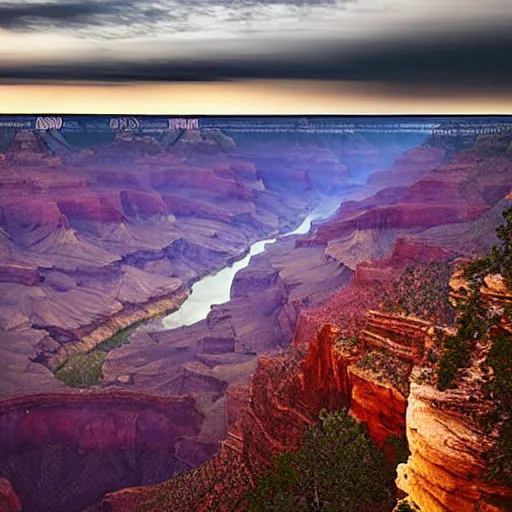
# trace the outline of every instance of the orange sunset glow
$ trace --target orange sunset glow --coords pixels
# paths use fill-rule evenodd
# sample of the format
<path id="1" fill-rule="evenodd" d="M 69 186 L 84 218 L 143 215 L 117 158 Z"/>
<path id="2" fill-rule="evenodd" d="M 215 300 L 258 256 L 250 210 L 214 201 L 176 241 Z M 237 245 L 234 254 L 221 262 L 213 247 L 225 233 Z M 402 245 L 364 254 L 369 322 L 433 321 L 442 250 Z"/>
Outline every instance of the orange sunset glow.
<path id="1" fill-rule="evenodd" d="M 149 84 L 47 84 L 0 85 L 0 109 L 3 114 L 45 113 L 108 114 L 118 113 L 151 114 L 237 115 L 250 114 L 422 114 L 512 114 L 512 94 L 504 92 L 492 93 L 475 91 L 455 92 L 423 88 L 403 90 L 380 84 L 356 83 L 341 83 L 314 81 L 287 81 L 263 80 L 232 82 Z"/>

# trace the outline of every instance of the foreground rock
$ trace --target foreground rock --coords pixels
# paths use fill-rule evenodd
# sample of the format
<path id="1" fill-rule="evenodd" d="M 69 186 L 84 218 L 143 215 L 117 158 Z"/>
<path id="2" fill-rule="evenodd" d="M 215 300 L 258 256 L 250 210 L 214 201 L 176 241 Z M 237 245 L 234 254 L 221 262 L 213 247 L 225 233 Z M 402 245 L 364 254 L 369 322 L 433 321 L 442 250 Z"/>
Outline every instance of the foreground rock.
<path id="1" fill-rule="evenodd" d="M 484 454 L 492 445 L 491 440 L 469 419 L 464 407 L 467 397 L 461 395 L 437 392 L 434 388 L 412 383 L 407 407 L 407 437 L 411 455 L 406 464 L 399 465 L 397 484 L 422 511 L 437 512 L 473 511 L 477 505 L 481 510 L 496 511 L 509 510 L 512 503 L 512 489 L 492 481 L 486 481 L 487 463 L 484 458 Z"/>

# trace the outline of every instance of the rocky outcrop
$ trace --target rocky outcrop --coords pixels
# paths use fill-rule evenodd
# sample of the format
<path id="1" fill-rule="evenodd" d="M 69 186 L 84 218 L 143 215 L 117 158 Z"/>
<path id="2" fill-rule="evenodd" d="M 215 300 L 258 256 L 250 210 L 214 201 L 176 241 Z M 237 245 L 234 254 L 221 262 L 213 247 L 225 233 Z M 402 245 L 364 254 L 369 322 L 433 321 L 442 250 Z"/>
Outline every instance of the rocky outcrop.
<path id="1" fill-rule="evenodd" d="M 213 205 L 203 202 L 197 200 L 189 199 L 171 195 L 165 195 L 164 198 L 167 208 L 173 214 L 177 216 L 182 216 L 208 219 L 228 223 L 232 221 L 235 217 L 236 214 L 224 208 L 220 205 Z"/>
<path id="2" fill-rule="evenodd" d="M 351 366 L 348 371 L 348 380 L 351 386 L 349 414 L 358 421 L 367 425 L 369 434 L 373 441 L 379 446 L 383 447 L 390 438 L 405 435 L 405 413 L 407 405 L 407 398 L 390 383 L 380 382 L 370 374 L 355 366 Z"/>
<path id="3" fill-rule="evenodd" d="M 123 190 L 120 195 L 121 203 L 125 214 L 131 217 L 150 217 L 155 215 L 164 214 L 168 212 L 165 202 L 159 194 L 133 190 Z"/>
<path id="4" fill-rule="evenodd" d="M 3 512 L 21 512 L 22 508 L 21 503 L 11 484 L 8 480 L 4 478 L 0 478 L 0 509 Z"/>
<path id="5" fill-rule="evenodd" d="M 47 444 L 71 444 L 80 446 L 85 449 L 102 448 L 118 446 L 134 448 L 138 444 L 154 448 L 163 448 L 171 445 L 181 436 L 197 432 L 202 419 L 195 409 L 195 401 L 189 397 L 162 397 L 141 393 L 130 393 L 119 390 L 110 391 L 89 391 L 43 394 L 0 400 L 0 421 L 3 433 L 10 433 L 1 437 L 0 452 L 2 457 L 21 451 L 28 446 L 32 447 Z M 106 403 L 111 407 L 100 407 Z"/>
<path id="6" fill-rule="evenodd" d="M 67 226 L 67 220 L 62 214 L 55 202 L 34 198 L 29 198 L 25 199 L 3 199 L 0 203 L 0 224 L 11 236 L 16 237 L 19 230 L 24 231 L 34 226 L 40 226 L 50 228 L 57 228 L 63 226 Z"/>
<path id="7" fill-rule="evenodd" d="M 252 197 L 252 190 L 241 182 L 235 179 L 227 179 L 217 176 L 213 170 L 196 167 L 191 167 L 187 168 L 177 168 L 161 171 L 153 171 L 150 176 L 151 186 L 159 191 L 169 191 L 175 188 L 184 187 L 194 188 L 214 192 L 225 198 L 233 198 L 243 200 L 250 200 Z"/>
<path id="8" fill-rule="evenodd" d="M 435 245 L 423 243 L 409 238 L 400 237 L 396 241 L 389 261 L 398 266 L 411 263 L 422 264 L 430 263 L 436 261 L 443 261 L 454 258 L 459 255 L 456 251 L 452 251 Z"/>
<path id="9" fill-rule="evenodd" d="M 411 454 L 406 464 L 399 465 L 397 484 L 422 511 L 435 512 L 473 512 L 478 505 L 479 510 L 497 512 L 510 510 L 512 506 L 512 489 L 489 481 L 485 477 L 487 465 L 483 457 L 491 442 L 464 410 L 469 407 L 477 414 L 478 403 L 472 405 L 467 402 L 470 397 L 455 393 L 440 392 L 429 386 L 411 383 L 411 390 L 408 398 L 407 417 L 407 438 Z"/>
<path id="10" fill-rule="evenodd" d="M 333 345 L 335 338 L 339 335 L 339 331 L 327 323 L 320 331 L 309 347 L 303 366 L 302 383 L 307 402 L 314 411 L 319 411 L 324 407 L 330 410 L 336 410 L 350 406 L 352 387 L 348 372 L 348 361 L 335 352 Z"/>
<path id="11" fill-rule="evenodd" d="M 82 196 L 78 197 L 72 197 L 60 199 L 57 202 L 59 210 L 70 220 L 85 220 L 102 223 L 121 223 L 124 219 L 123 215 L 109 204 L 105 199 L 100 196 Z"/>
<path id="12" fill-rule="evenodd" d="M 387 314 L 376 311 L 368 311 L 368 323 L 365 328 L 361 333 L 361 341 L 368 347 L 374 347 L 382 349 L 396 357 L 408 360 L 417 364 L 422 360 L 427 337 L 431 324 L 420 319 Z"/>
<path id="13" fill-rule="evenodd" d="M 78 512 L 98 501 L 106 490 L 132 485 L 155 483 L 170 477 L 178 472 L 177 458 L 188 457 L 185 447 L 177 448 L 184 438 L 195 436 L 200 430 L 202 419 L 192 398 L 156 397 L 152 395 L 111 390 L 107 392 L 94 392 L 41 394 L 0 401 L 0 428 L 2 432 L 0 443 L 0 476 L 9 479 L 20 498 L 24 511 Z M 191 459 L 195 460 L 196 454 L 191 449 Z"/>
<path id="14" fill-rule="evenodd" d="M 26 265 L 4 264 L 0 264 L 0 282 L 6 282 L 22 284 L 28 286 L 34 286 L 39 284 L 42 279 L 36 267 Z"/>
<path id="15" fill-rule="evenodd" d="M 390 169 L 374 172 L 369 179 L 369 184 L 384 186 L 389 186 L 396 183 L 405 184 L 410 184 L 415 182 L 420 177 L 426 174 L 438 165 L 443 162 L 445 155 L 445 150 L 441 148 L 423 146 L 408 150 L 405 154 L 397 159 Z"/>
<path id="16" fill-rule="evenodd" d="M 311 238 L 305 238 L 298 241 L 298 246 L 317 245 L 325 245 L 328 241 L 336 239 L 356 230 L 363 230 L 376 229 L 380 230 L 395 229 L 425 229 L 443 224 L 462 222 L 473 220 L 480 216 L 489 208 L 485 205 L 476 205 L 472 206 L 447 204 L 437 205 L 404 203 L 399 205 L 377 207 L 350 218 L 334 223 L 316 229 Z"/>
<path id="17" fill-rule="evenodd" d="M 512 302 L 512 290 L 507 285 L 502 275 L 498 274 L 492 274 L 486 276 L 484 279 L 484 284 L 480 290 L 485 299 L 492 302 L 496 305 L 502 306 Z"/>

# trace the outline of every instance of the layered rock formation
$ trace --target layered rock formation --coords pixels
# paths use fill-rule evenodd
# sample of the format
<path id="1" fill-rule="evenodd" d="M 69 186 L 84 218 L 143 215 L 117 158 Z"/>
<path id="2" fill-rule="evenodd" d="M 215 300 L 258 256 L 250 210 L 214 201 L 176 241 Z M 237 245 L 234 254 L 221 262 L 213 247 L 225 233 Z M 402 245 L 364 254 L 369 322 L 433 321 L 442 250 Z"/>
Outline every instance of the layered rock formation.
<path id="1" fill-rule="evenodd" d="M 108 145 L 50 158 L 40 137 L 28 132 L 18 132 L 0 164 L 0 293 L 6 298 L 0 311 L 2 347 L 5 365 L 0 393 L 7 395 L 31 390 L 31 378 L 24 379 L 25 360 L 17 348 L 10 346 L 10 332 L 22 328 L 36 341 L 24 354 L 55 369 L 74 352 L 87 352 L 128 325 L 177 308 L 187 295 L 187 285 L 205 273 L 226 265 L 242 255 L 252 241 L 293 225 L 317 198 L 314 192 L 304 199 L 285 187 L 280 193 L 270 192 L 259 182 L 254 165 L 222 153 L 205 156 L 198 166 L 193 143 L 178 155 L 167 151 L 154 140 L 117 140 Z"/>
<path id="2" fill-rule="evenodd" d="M 106 491 L 131 485 L 155 483 L 179 473 L 183 467 L 181 459 L 191 451 L 182 447 L 200 430 L 201 418 L 191 398 L 157 397 L 148 394 L 119 392 L 93 393 L 68 393 L 42 394 L 2 401 L 0 405 L 0 475 L 10 481 L 14 490 L 7 493 L 7 483 L 2 486 L 8 507 L 1 510 L 21 510 L 16 495 L 21 499 L 24 511 L 80 511 L 97 502 Z M 191 461 L 195 464 L 206 459 L 209 454 L 201 454 Z"/>
<path id="3" fill-rule="evenodd" d="M 354 270 L 358 264 L 389 256 L 396 240 L 402 238 L 409 247 L 412 239 L 430 246 L 436 246 L 453 253 L 480 254 L 489 249 L 496 241 L 494 228 L 499 222 L 510 186 L 509 177 L 512 172 L 511 161 L 508 157 L 482 157 L 473 149 L 450 154 L 448 160 L 443 149 L 428 145 L 417 150 L 411 150 L 410 154 L 393 166 L 393 187 L 382 190 L 366 200 L 342 204 L 335 217 L 328 223 L 316 227 L 311 235 L 301 238 L 297 244 L 304 246 L 324 246 L 328 255 L 337 259 Z M 414 259 L 425 253 L 420 246 Z M 414 162 L 406 166 L 410 155 Z"/>
<path id="4" fill-rule="evenodd" d="M 368 421 L 370 435 L 382 447 L 391 436 L 401 436 L 405 429 L 405 398 L 390 385 L 378 382 L 369 374 L 355 368 L 350 360 L 335 348 L 334 343 L 339 334 L 338 330 L 327 324 L 312 344 L 304 361 L 287 358 L 260 358 L 257 370 L 251 380 L 249 401 L 240 417 L 231 426 L 220 450 L 214 458 L 186 475 L 186 480 L 178 479 L 153 487 L 127 490 L 107 495 L 104 500 L 115 510 L 138 510 L 141 505 L 155 509 L 158 503 L 164 503 L 167 508 L 186 511 L 232 510 L 250 482 L 261 473 L 269 469 L 272 455 L 299 448 L 305 428 L 313 424 L 320 409 L 337 410 L 345 406 L 358 421 Z"/>
<path id="5" fill-rule="evenodd" d="M 429 366 L 425 362 L 414 371 L 407 407 L 407 436 L 411 454 L 406 463 L 398 467 L 397 485 L 420 510 L 449 512 L 478 510 L 497 511 L 511 510 L 512 504 L 512 488 L 498 475 L 490 476 L 490 455 L 496 448 L 502 421 L 499 416 L 494 417 L 490 429 L 484 428 L 484 420 L 496 411 L 499 393 L 485 393 L 487 355 L 495 342 L 496 330 L 491 326 L 481 339 L 474 341 L 475 345 L 471 351 L 468 368 L 456 375 L 456 382 L 448 390 L 440 391 L 429 376 Z M 482 301 L 501 317 L 499 323 L 509 330 L 508 321 L 503 308 L 512 302 L 512 292 L 506 285 L 502 275 L 494 274 L 484 276 L 480 292 Z M 450 281 L 450 300 L 453 304 L 466 302 L 471 291 L 470 285 L 459 269 Z M 499 453 L 500 457 L 506 458 L 509 454 Z"/>
<path id="6" fill-rule="evenodd" d="M 490 440 L 469 417 L 468 413 L 485 414 L 485 407 L 478 411 L 478 404 L 467 404 L 468 396 L 461 393 L 440 392 L 429 386 L 419 385 L 413 382 L 408 400 L 407 415 L 407 437 L 411 455 L 406 463 L 398 467 L 398 487 L 405 492 L 421 511 L 444 512 L 469 512 L 476 509 L 497 512 L 509 510 L 512 505 L 512 488 L 486 480 L 487 463 L 483 455 L 492 445 Z"/>
<path id="7" fill-rule="evenodd" d="M 294 247 L 294 240 L 281 242 L 275 252 L 255 258 L 255 266 L 237 276 L 229 305 L 215 307 L 206 320 L 190 328 L 158 333 L 140 330 L 122 347 L 109 353 L 102 372 L 105 395 L 97 388 L 76 396 L 51 374 L 76 354 L 96 354 L 98 345 L 128 325 L 177 308 L 186 297 L 189 283 L 239 258 L 254 240 L 294 228 L 319 197 L 318 190 L 337 193 L 348 188 L 349 172 L 340 157 L 312 145 L 279 158 L 267 157 L 268 167 L 256 165 L 223 145 L 222 149 L 191 136 L 167 149 L 153 140 L 130 140 L 124 136 L 107 145 L 49 158 L 38 137 L 28 133 L 17 134 L 0 167 L 0 292 L 4 298 L 0 311 L 1 395 L 27 397 L 10 409 L 5 442 L 16 449 L 2 456 L 0 465 L 27 510 L 70 510 L 94 503 L 100 494 L 117 488 L 158 482 L 196 466 L 216 452 L 240 406 L 233 406 L 233 390 L 241 389 L 237 404 L 244 402 L 244 387 L 257 366 L 256 354 L 290 344 L 299 308 L 319 304 L 350 279 L 352 272 L 335 260 L 326 258 L 322 248 L 304 248 L 287 257 L 282 252 Z M 194 396 L 195 420 L 177 414 L 175 427 L 185 429 L 179 442 L 169 435 L 164 444 L 147 448 L 136 429 L 150 422 L 151 431 L 171 428 L 165 415 L 173 413 L 171 405 L 156 414 L 152 402 L 155 396 Z M 231 446 L 238 447 L 242 437 L 230 431 Z M 247 302 L 252 304 L 251 322 L 247 323 Z M 34 391 L 55 392 L 35 398 Z M 11 400 L 6 398 L 0 406 L 10 408 Z M 379 162 L 379 151 L 373 150 L 373 161 Z M 28 434 L 20 441 L 16 431 Z M 78 477 L 87 474 L 87 486 Z M 300 159 L 301 169 L 292 168 Z"/>

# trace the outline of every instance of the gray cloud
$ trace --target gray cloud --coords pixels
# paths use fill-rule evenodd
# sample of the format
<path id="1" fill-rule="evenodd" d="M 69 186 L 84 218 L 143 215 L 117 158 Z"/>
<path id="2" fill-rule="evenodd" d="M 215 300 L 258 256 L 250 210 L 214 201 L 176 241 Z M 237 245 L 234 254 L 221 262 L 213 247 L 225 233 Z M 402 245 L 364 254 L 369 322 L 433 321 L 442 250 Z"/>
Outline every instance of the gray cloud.
<path id="1" fill-rule="evenodd" d="M 377 82 L 398 85 L 447 85 L 469 89 L 477 87 L 508 88 L 512 86 L 512 30 L 498 30 L 497 23 L 472 21 L 458 24 L 458 32 L 449 27 L 450 15 L 460 21 L 461 11 L 446 7 L 447 18 L 440 10 L 424 27 L 428 29 L 420 39 L 416 25 L 400 26 L 399 2 L 372 1 L 365 5 L 349 0 L 235 0 L 45 0 L 0 1 L 0 27 L 17 33 L 10 47 L 0 48 L 0 82 L 44 80 L 127 82 L 142 81 L 209 81 L 255 79 L 292 79 Z M 53 27 L 63 38 L 75 43 L 74 49 L 89 48 L 90 53 L 60 52 L 58 64 L 36 47 L 39 60 L 16 62 L 17 55 L 28 56 L 32 50 L 28 44 L 18 52 L 17 41 L 27 32 L 45 34 Z M 377 12 L 388 9 L 390 4 L 394 6 L 384 17 L 368 18 L 366 12 L 354 17 L 354 13 L 370 8 Z M 500 0 L 493 0 L 489 13 L 499 20 Z M 413 11 L 408 20 L 422 21 L 421 12 Z M 271 18 L 276 8 L 280 16 L 276 25 Z M 214 37 L 204 27 L 208 22 L 215 32 Z M 344 16 L 344 6 L 350 6 L 350 15 Z M 459 4 L 469 6 L 470 0 L 459 0 Z M 506 11 L 500 22 L 508 21 Z M 185 37 L 177 36 L 182 31 L 188 32 Z M 2 65 L 2 50 L 7 57 Z M 314 9 L 315 16 L 309 16 L 310 9 Z M 437 0 L 438 9 L 443 0 Z"/>
<path id="2" fill-rule="evenodd" d="M 76 26 L 88 27 L 140 23 L 145 23 L 158 20 L 162 22 L 187 18 L 187 13 L 195 11 L 204 13 L 211 7 L 225 6 L 239 12 L 242 19 L 251 16 L 244 9 L 256 9 L 267 6 L 280 5 L 295 7 L 327 6 L 335 4 L 335 0 L 260 0 L 256 1 L 252 0 L 136 0 L 82 0 L 50 1 L 36 2 L 10 3 L 0 2 L 0 28 L 12 30 L 27 30 L 36 31 L 48 28 L 67 29 Z M 173 13 L 173 8 L 179 8 L 179 17 Z"/>
<path id="3" fill-rule="evenodd" d="M 12 79 L 81 80 L 123 82 L 144 81 L 209 81 L 251 79 L 306 79 L 381 82 L 400 84 L 436 84 L 470 88 L 479 86 L 500 87 L 512 87 L 512 33 L 497 34 L 481 33 L 456 40 L 417 41 L 413 39 L 377 46 L 367 45 L 349 49 L 328 41 L 317 47 L 303 43 L 295 52 L 250 58 L 213 58 L 206 60 L 165 60 L 121 62 L 95 62 L 80 64 L 43 65 L 26 67 L 0 67 L 0 80 Z"/>
<path id="4" fill-rule="evenodd" d="M 121 11 L 125 3 L 121 0 L 114 0 L 107 2 L 98 1 L 80 2 L 75 2 L 71 1 L 63 2 L 8 4 L 4 3 L 0 4 L 0 27 L 7 29 L 36 29 L 42 25 L 50 24 L 52 26 L 68 26 L 72 24 L 76 24 L 85 25 L 97 22 L 102 16 L 113 16 Z"/>

